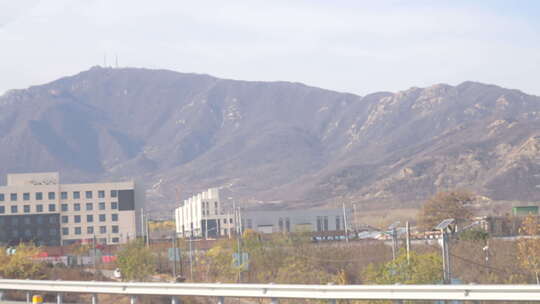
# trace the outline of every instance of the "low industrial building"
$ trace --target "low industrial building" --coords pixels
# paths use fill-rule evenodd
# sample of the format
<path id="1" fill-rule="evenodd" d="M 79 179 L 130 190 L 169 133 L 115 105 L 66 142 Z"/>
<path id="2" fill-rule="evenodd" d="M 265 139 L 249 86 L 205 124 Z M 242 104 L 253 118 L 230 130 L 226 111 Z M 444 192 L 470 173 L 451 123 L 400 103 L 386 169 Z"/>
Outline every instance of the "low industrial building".
<path id="1" fill-rule="evenodd" d="M 102 244 L 120 244 L 137 237 L 138 225 L 136 210 L 144 203 L 144 192 L 137 188 L 134 181 L 107 183 L 61 184 L 58 171 L 47 173 L 7 174 L 7 185 L 0 187 L 0 244 L 12 245 L 22 242 L 33 242 L 39 245 L 57 246 L 83 242 L 91 242 L 95 241 Z"/>
<path id="2" fill-rule="evenodd" d="M 274 233 L 311 232 L 324 235 L 332 231 L 344 231 L 346 221 L 342 208 L 329 209 L 295 210 L 265 211 L 244 210 L 233 206 L 223 206 L 218 188 L 212 188 L 184 200 L 175 211 L 176 232 L 179 237 L 213 238 L 229 236 L 240 232 L 249 229 L 262 233 Z"/>

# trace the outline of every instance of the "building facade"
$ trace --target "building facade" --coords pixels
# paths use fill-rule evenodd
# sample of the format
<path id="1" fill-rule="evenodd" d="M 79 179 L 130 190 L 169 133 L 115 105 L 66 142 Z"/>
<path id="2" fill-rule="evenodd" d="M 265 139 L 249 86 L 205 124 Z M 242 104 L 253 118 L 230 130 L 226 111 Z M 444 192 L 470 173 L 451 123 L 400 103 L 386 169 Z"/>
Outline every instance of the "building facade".
<path id="1" fill-rule="evenodd" d="M 221 203 L 219 189 L 213 188 L 193 196 L 183 201 L 178 208 L 175 209 L 175 221 L 177 234 L 181 237 L 197 237 L 214 238 L 225 235 L 230 234 L 234 226 L 231 212 L 226 212 Z"/>
<path id="2" fill-rule="evenodd" d="M 13 244 L 32 241 L 40 245 L 54 246 L 96 241 L 102 244 L 114 244 L 123 243 L 137 236 L 138 224 L 136 211 L 138 206 L 143 204 L 145 194 L 136 187 L 134 181 L 109 183 L 61 184 L 58 172 L 49 173 L 7 174 L 7 185 L 0 187 L 0 243 L 7 244 Z"/>
<path id="3" fill-rule="evenodd" d="M 183 201 L 175 211 L 176 234 L 181 237 L 212 238 L 222 237 L 240 233 L 246 229 L 250 229 L 262 233 L 276 233 L 311 232 L 315 234 L 323 235 L 328 232 L 344 231 L 346 221 L 342 208 L 330 209 L 263 211 L 245 211 L 233 206 L 223 206 L 220 198 L 219 189 L 212 188 Z"/>
<path id="4" fill-rule="evenodd" d="M 242 229 L 250 229 L 262 233 L 287 233 L 310 232 L 316 234 L 322 234 L 333 231 L 341 231 L 345 230 L 345 220 L 342 208 L 335 209 L 322 209 L 300 210 L 261 211 L 247 211 L 242 214 Z"/>

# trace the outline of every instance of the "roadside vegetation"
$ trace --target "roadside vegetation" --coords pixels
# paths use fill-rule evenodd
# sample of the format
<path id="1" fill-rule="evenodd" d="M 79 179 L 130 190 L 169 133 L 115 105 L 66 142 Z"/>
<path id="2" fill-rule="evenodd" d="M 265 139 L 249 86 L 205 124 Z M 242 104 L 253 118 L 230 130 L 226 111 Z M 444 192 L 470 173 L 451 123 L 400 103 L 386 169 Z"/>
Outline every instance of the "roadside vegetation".
<path id="1" fill-rule="evenodd" d="M 123 281 L 167 281 L 245 283 L 308 284 L 440 284 L 442 280 L 442 265 L 441 250 L 436 240 L 417 240 L 412 243 L 410 253 L 406 253 L 404 236 L 400 236 L 396 258 L 392 260 L 392 250 L 389 242 L 374 240 L 333 241 L 314 242 L 308 234 L 262 234 L 247 229 L 240 238 L 222 239 L 203 248 L 203 241 L 178 240 L 181 258 L 176 268 L 177 278 L 172 277 L 172 263 L 168 257 L 169 243 L 151 244 L 149 248 L 142 240 L 134 240 L 115 249 L 116 261 L 108 269 L 119 268 Z M 522 237 L 508 240 L 493 239 L 483 230 L 476 228 L 464 232 L 453 238 L 450 243 L 452 277 L 456 282 L 480 284 L 540 284 L 540 224 L 537 217 L 528 216 L 523 221 L 520 231 Z M 93 266 L 68 267 L 48 264 L 36 258 L 42 249 L 30 244 L 21 244 L 13 252 L 0 247 L 0 277 L 18 279 L 83 280 L 115 280 L 110 276 L 102 276 L 93 272 Z M 434 226 L 443 219 L 452 217 L 463 223 L 474 213 L 470 207 L 471 195 L 466 192 L 452 191 L 438 194 L 428 200 L 418 214 L 418 223 L 426 229 Z M 75 245 L 68 249 L 71 255 L 85 256 L 93 252 L 90 245 Z M 73 301 L 87 301 L 83 296 L 74 296 Z M 98 271 L 106 267 L 97 266 Z"/>

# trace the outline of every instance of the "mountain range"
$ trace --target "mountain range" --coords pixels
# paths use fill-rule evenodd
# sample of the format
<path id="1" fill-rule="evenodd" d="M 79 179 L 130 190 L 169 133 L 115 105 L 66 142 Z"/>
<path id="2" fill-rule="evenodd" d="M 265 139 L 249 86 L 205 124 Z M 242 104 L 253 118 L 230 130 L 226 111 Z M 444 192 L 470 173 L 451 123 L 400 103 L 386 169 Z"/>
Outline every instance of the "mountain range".
<path id="1" fill-rule="evenodd" d="M 438 191 L 457 188 L 469 189 L 489 199 L 528 202 L 540 202 L 540 134 L 540 98 L 515 90 L 469 81 L 454 86 L 439 84 L 424 88 L 413 88 L 395 93 L 379 92 L 363 96 L 332 91 L 291 82 L 258 82 L 221 79 L 206 75 L 181 73 L 165 70 L 93 67 L 89 70 L 45 84 L 21 90 L 10 90 L 0 98 L 0 173 L 59 171 L 64 182 L 75 182 L 135 179 L 147 188 L 147 207 L 167 212 L 181 199 L 210 187 L 221 187 L 236 200 L 266 208 L 291 207 L 301 208 L 331 205 L 343 201 L 353 201 L 368 207 L 413 206 Z"/>

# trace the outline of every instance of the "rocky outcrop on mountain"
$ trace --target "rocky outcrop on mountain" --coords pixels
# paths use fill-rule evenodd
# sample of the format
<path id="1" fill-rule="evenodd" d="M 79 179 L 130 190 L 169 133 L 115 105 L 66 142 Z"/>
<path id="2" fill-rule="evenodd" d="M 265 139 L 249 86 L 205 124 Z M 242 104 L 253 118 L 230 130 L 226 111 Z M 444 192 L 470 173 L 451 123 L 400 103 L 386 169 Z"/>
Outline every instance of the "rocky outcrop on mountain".
<path id="1" fill-rule="evenodd" d="M 440 84 L 425 88 L 414 88 L 396 93 L 381 92 L 362 97 L 286 82 L 251 82 L 220 79 L 206 75 L 184 74 L 170 71 L 125 68 L 119 69 L 95 67 L 87 71 L 43 85 L 9 92 L 0 98 L 0 173 L 59 170 L 64 180 L 75 182 L 94 180 L 138 179 L 147 187 L 148 203 L 155 209 L 169 210 L 176 199 L 212 186 L 228 188 L 236 198 L 248 201 L 284 202 L 296 206 L 328 204 L 343 199 L 374 205 L 400 205 L 417 203 L 437 191 L 458 187 L 470 189 L 495 200 L 540 201 L 540 151 L 540 98 L 497 86 L 468 82 L 455 86 Z"/>

